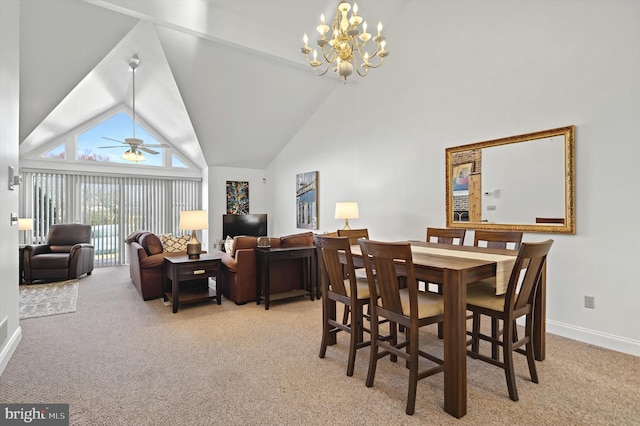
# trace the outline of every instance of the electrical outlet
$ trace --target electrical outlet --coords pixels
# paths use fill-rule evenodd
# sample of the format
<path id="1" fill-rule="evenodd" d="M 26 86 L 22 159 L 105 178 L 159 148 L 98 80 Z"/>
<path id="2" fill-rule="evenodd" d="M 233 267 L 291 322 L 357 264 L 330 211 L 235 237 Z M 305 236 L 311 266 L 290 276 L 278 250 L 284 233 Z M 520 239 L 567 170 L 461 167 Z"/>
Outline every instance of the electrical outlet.
<path id="1" fill-rule="evenodd" d="M 584 299 L 584 304 L 585 308 L 594 309 L 595 309 L 595 298 L 592 296 L 585 296 Z"/>

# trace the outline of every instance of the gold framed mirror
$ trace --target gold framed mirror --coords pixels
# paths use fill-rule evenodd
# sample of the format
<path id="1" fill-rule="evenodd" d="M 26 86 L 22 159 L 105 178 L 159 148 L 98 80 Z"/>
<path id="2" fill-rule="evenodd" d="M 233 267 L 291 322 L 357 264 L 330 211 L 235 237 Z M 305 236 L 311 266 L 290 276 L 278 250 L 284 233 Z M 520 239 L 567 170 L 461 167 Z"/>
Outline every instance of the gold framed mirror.
<path id="1" fill-rule="evenodd" d="M 483 229 L 575 234 L 575 176 L 574 141 L 575 125 L 448 148 L 446 150 L 446 226 L 450 228 Z"/>

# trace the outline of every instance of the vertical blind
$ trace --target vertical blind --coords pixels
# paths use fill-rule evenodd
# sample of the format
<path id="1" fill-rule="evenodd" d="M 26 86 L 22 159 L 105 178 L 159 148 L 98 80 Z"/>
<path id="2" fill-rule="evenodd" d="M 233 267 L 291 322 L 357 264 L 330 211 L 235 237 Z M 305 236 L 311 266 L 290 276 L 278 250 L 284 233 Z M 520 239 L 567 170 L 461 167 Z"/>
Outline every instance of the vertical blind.
<path id="1" fill-rule="evenodd" d="M 84 223 L 92 226 L 92 242 L 95 248 L 95 266 L 107 266 L 128 263 L 128 255 L 124 241 L 130 233 L 140 230 L 145 230 L 160 234 L 180 234 L 178 227 L 180 210 L 198 210 L 202 208 L 202 180 L 150 178 L 142 177 L 125 177 L 94 175 L 74 175 L 56 172 L 24 171 L 21 195 L 22 217 L 32 217 L 34 221 L 34 230 L 30 240 L 34 243 L 44 243 L 51 225 L 63 223 Z"/>

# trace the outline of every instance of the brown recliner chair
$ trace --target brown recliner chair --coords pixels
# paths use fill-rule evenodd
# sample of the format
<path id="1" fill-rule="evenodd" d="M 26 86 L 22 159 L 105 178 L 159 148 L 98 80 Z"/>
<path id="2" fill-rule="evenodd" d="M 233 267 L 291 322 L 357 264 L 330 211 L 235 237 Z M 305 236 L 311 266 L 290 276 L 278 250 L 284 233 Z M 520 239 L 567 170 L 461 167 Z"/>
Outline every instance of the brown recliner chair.
<path id="1" fill-rule="evenodd" d="M 91 226 L 80 224 L 59 224 L 51 226 L 47 238 L 46 244 L 25 246 L 23 262 L 24 262 L 24 280 L 27 284 L 36 281 L 53 281 L 77 278 L 84 274 L 91 275 L 94 267 L 94 247 L 91 243 Z"/>

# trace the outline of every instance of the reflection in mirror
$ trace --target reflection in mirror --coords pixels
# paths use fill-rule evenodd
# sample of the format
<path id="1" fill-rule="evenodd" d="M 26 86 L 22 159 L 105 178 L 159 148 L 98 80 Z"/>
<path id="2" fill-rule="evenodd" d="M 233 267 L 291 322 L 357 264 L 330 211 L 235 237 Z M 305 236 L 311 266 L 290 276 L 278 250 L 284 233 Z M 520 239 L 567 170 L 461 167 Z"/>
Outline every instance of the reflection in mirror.
<path id="1" fill-rule="evenodd" d="M 515 230 L 535 232 L 575 233 L 574 178 L 574 126 L 564 127 L 450 148 L 446 148 L 446 159 L 447 227 L 474 229 Z"/>

